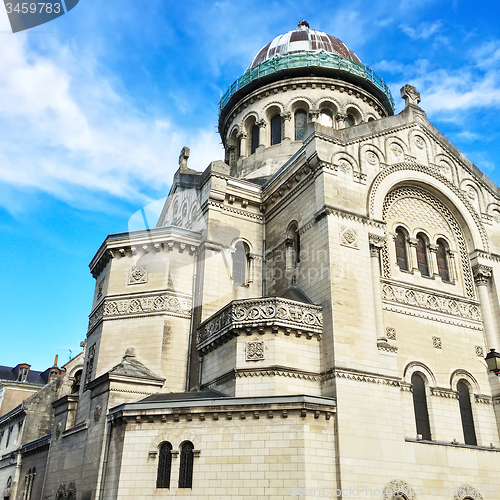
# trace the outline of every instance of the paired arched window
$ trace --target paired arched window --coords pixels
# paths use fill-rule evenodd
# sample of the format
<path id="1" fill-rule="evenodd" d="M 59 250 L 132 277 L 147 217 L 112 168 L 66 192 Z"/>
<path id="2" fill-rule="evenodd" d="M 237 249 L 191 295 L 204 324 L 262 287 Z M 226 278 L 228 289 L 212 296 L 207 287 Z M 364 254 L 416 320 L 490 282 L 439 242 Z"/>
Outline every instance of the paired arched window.
<path id="1" fill-rule="evenodd" d="M 477 442 L 474 423 L 469 388 L 465 381 L 460 380 L 457 384 L 458 397 L 463 431 L 465 444 L 472 445 L 477 445 Z"/>
<path id="2" fill-rule="evenodd" d="M 181 445 L 180 458 L 179 483 L 179 488 L 192 488 L 193 475 L 194 453 L 194 445 L 190 441 L 186 441 Z"/>
<path id="3" fill-rule="evenodd" d="M 397 228 L 396 233 L 395 242 L 396 256 L 397 264 L 401 270 L 405 271 L 409 271 L 408 255 L 407 246 L 407 236 L 405 231 L 401 228 Z"/>
<path id="4" fill-rule="evenodd" d="M 158 466 L 157 475 L 157 488 L 170 488 L 171 465 L 172 461 L 172 444 L 168 442 L 164 442 L 160 445 Z"/>
<path id="5" fill-rule="evenodd" d="M 428 257 L 428 247 L 426 238 L 421 234 L 417 234 L 417 243 L 416 248 L 417 260 L 418 268 L 422 276 L 430 277 L 430 273 Z"/>
<path id="6" fill-rule="evenodd" d="M 448 261 L 447 253 L 448 247 L 447 243 L 442 239 L 438 239 L 437 243 L 438 247 L 436 253 L 438 269 L 438 272 L 442 280 L 446 282 L 451 282 L 450 277 Z"/>
<path id="7" fill-rule="evenodd" d="M 295 132 L 295 140 L 300 141 L 304 140 L 307 127 L 307 114 L 305 110 L 300 109 L 295 112 L 294 116 Z"/>
<path id="8" fill-rule="evenodd" d="M 422 439 L 427 440 L 431 440 L 430 424 L 426 396 L 426 389 L 423 377 L 419 373 L 414 373 L 411 378 L 413 394 L 414 411 L 415 417 L 417 434 L 422 436 Z"/>
<path id="9" fill-rule="evenodd" d="M 281 143 L 282 139 L 282 120 L 280 115 L 276 113 L 271 119 L 271 145 L 275 145 Z"/>
<path id="10" fill-rule="evenodd" d="M 241 286 L 245 285 L 249 282 L 248 277 L 249 270 L 248 267 L 248 257 L 249 249 L 247 245 L 242 241 L 238 241 L 235 246 L 235 250 L 233 254 L 233 265 L 232 272 L 233 284 L 236 286 Z"/>

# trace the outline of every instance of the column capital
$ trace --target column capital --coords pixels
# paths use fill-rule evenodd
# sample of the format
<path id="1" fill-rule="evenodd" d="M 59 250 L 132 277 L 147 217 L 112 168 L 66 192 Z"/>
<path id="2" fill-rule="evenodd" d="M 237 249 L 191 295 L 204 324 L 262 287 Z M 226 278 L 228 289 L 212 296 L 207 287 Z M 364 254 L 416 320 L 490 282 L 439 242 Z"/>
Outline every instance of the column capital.
<path id="1" fill-rule="evenodd" d="M 256 123 L 257 126 L 261 128 L 265 128 L 267 126 L 267 122 L 263 119 L 262 119 L 257 122 Z"/>
<path id="2" fill-rule="evenodd" d="M 375 234 L 369 234 L 369 238 L 370 252 L 373 257 L 377 256 L 378 258 L 380 250 L 383 248 L 387 237 Z"/>
<path id="3" fill-rule="evenodd" d="M 418 244 L 418 239 L 414 238 L 409 238 L 408 241 L 410 246 L 412 247 L 416 247 Z"/>
<path id="4" fill-rule="evenodd" d="M 474 280 L 478 286 L 487 284 L 488 280 L 492 275 L 492 267 L 486 266 L 482 264 L 477 264 L 472 267 L 472 269 Z"/>
<path id="5" fill-rule="evenodd" d="M 245 131 L 240 131 L 237 135 L 236 137 L 239 139 L 246 139 L 248 135 Z"/>
<path id="6" fill-rule="evenodd" d="M 438 248 L 439 250 L 439 245 L 429 244 L 428 247 L 430 252 L 437 253 Z"/>
<path id="7" fill-rule="evenodd" d="M 336 118 L 335 116 L 336 121 L 345 121 L 347 118 L 347 114 L 337 113 Z"/>
<path id="8" fill-rule="evenodd" d="M 284 112 L 280 114 L 280 115 L 283 120 L 291 120 L 292 116 L 292 113 L 290 112 Z"/>

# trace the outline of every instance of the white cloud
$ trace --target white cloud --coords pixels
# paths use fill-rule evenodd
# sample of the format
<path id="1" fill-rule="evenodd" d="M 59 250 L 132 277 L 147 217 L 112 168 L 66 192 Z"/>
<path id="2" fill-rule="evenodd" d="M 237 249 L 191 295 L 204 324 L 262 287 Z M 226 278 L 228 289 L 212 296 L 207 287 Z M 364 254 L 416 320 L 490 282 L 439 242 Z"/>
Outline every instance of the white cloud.
<path id="1" fill-rule="evenodd" d="M 109 78 L 99 73 L 99 66 L 90 58 L 77 60 L 68 46 L 58 47 L 59 52 L 42 55 L 29 47 L 27 36 L 3 35 L 0 39 L 0 73 L 2 77 L 0 87 L 0 181 L 18 186 L 31 186 L 51 193 L 60 198 L 70 200 L 80 188 L 96 190 L 122 198 L 148 200 L 141 190 L 147 183 L 158 187 L 169 182 L 176 168 L 179 151 L 186 144 L 192 151 L 190 167 L 203 170 L 211 160 L 221 159 L 223 154 L 218 137 L 212 130 L 182 130 L 175 127 L 167 116 L 156 117 L 140 113 L 115 91 Z"/>
<path id="2" fill-rule="evenodd" d="M 436 21 L 432 23 L 422 23 L 415 27 L 410 26 L 405 24 L 400 24 L 400 29 L 413 40 L 424 39 L 424 40 L 428 39 L 435 34 L 438 33 L 442 26 L 442 21 Z"/>

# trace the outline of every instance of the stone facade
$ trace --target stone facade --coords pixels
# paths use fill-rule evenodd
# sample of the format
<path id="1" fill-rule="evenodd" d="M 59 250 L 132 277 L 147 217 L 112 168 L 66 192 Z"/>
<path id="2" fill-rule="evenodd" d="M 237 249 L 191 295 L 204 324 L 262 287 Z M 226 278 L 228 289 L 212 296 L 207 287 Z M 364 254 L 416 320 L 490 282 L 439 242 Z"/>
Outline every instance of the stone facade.
<path id="1" fill-rule="evenodd" d="M 428 122 L 417 91 L 408 84 L 400 90 L 406 108 L 395 116 L 389 91 L 370 69 L 329 51 L 318 55 L 289 53 L 254 66 L 223 96 L 219 125 L 227 160 L 212 162 L 203 173 L 188 169 L 189 148 L 183 149 L 169 195 L 155 229 L 108 236 L 89 266 L 97 283 L 84 352 L 82 383 L 78 394 L 67 394 L 53 402 L 54 415 L 48 451 L 44 441 L 29 443 L 21 462 L 44 472 L 43 491 L 35 490 L 39 498 L 88 500 L 173 497 L 235 499 L 264 497 L 279 500 L 292 496 L 442 498 L 452 495 L 457 499 L 498 498 L 500 459 L 500 379 L 485 368 L 484 354 L 500 347 L 500 299 L 495 277 L 500 276 L 500 190 Z M 302 22 L 290 37 L 319 37 Z M 318 64 L 315 76 L 304 75 L 304 64 Z"/>

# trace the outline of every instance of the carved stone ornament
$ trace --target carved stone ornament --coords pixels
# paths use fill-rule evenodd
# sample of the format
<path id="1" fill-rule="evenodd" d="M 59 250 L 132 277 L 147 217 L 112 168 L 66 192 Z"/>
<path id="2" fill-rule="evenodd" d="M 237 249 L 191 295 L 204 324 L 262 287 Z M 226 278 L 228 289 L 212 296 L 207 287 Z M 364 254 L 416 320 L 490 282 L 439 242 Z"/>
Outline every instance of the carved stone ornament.
<path id="1" fill-rule="evenodd" d="M 379 249 L 383 248 L 386 241 L 386 237 L 384 236 L 379 235 L 375 234 L 369 234 L 369 242 L 371 247 L 375 247 Z"/>
<path id="2" fill-rule="evenodd" d="M 386 335 L 387 339 L 392 340 L 396 340 L 396 329 L 392 327 L 387 327 L 386 330 Z"/>
<path id="3" fill-rule="evenodd" d="M 383 491 L 384 500 L 391 500 L 395 497 L 399 497 L 404 496 L 408 500 L 414 500 L 416 493 L 407 483 L 401 480 L 393 480 L 386 484 Z"/>
<path id="4" fill-rule="evenodd" d="M 425 143 L 424 139 L 420 136 L 415 136 L 415 137 L 414 141 L 416 146 L 420 149 L 424 149 L 425 145 Z"/>
<path id="5" fill-rule="evenodd" d="M 264 345 L 264 341 L 260 340 L 252 340 L 247 342 L 245 348 L 245 357 L 246 361 L 257 361 L 265 359 L 264 352 L 265 349 Z"/>
<path id="6" fill-rule="evenodd" d="M 94 410 L 94 420 L 96 423 L 98 422 L 100 418 L 102 413 L 102 409 L 101 405 L 97 404 Z"/>
<path id="7" fill-rule="evenodd" d="M 154 294 L 133 298 L 126 298 L 118 300 L 107 300 L 92 312 L 89 318 L 89 331 L 95 327 L 100 321 L 117 317 L 139 315 L 165 313 L 175 316 L 189 316 L 191 311 L 192 303 L 190 298 L 181 297 L 171 292 L 162 292 Z"/>
<path id="8" fill-rule="evenodd" d="M 468 300 L 464 300 L 457 297 L 450 298 L 432 293 L 413 289 L 408 286 L 384 283 L 382 287 L 382 299 L 384 300 L 412 306 L 460 317 L 471 320 L 477 321 L 481 320 L 479 305 Z"/>
<path id="9" fill-rule="evenodd" d="M 393 154 L 398 158 L 403 156 L 403 149 L 398 144 L 394 143 L 393 143 L 390 148 Z"/>
<path id="10" fill-rule="evenodd" d="M 148 272 L 147 266 L 134 266 L 130 268 L 129 272 L 128 285 L 137 284 L 142 284 L 147 282 Z"/>
<path id="11" fill-rule="evenodd" d="M 358 248 L 358 238 L 357 231 L 349 227 L 341 226 L 340 233 L 341 239 L 340 243 L 341 245 L 353 248 Z"/>
<path id="12" fill-rule="evenodd" d="M 433 347 L 437 349 L 442 349 L 442 342 L 440 337 L 433 336 L 432 339 Z"/>
<path id="13" fill-rule="evenodd" d="M 400 90 L 401 96 L 405 101 L 405 108 L 409 105 L 417 105 L 417 107 L 421 100 L 420 93 L 414 88 L 416 87 L 406 84 Z"/>
<path id="14" fill-rule="evenodd" d="M 350 174 L 351 172 L 351 167 L 349 163 L 345 160 L 340 160 L 338 164 L 338 167 L 339 171 L 345 174 Z"/>
<path id="15" fill-rule="evenodd" d="M 477 285 L 486 285 L 488 280 L 492 275 L 492 268 L 481 264 L 479 264 L 472 267 L 473 276 L 475 281 Z"/>
<path id="16" fill-rule="evenodd" d="M 97 298 L 99 298 L 103 295 L 103 291 L 105 282 L 105 278 L 102 278 L 98 284 Z"/>
<path id="17" fill-rule="evenodd" d="M 463 500 L 467 498 L 474 500 L 482 500 L 482 496 L 480 494 L 473 486 L 467 485 L 462 485 L 456 489 L 454 496 L 454 500 Z"/>
<path id="18" fill-rule="evenodd" d="M 62 432 L 62 423 L 60 422 L 59 421 L 56 427 L 56 438 L 59 438 Z"/>
<path id="19" fill-rule="evenodd" d="M 478 357 L 484 358 L 484 350 L 482 346 L 475 346 L 475 352 Z"/>
<path id="20" fill-rule="evenodd" d="M 376 165 L 378 162 L 378 156 L 372 151 L 367 151 L 366 156 L 367 162 L 373 165 Z"/>

